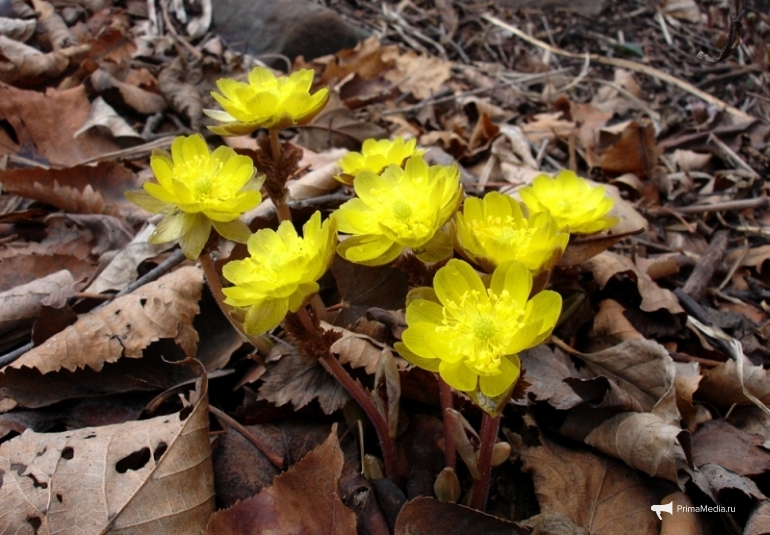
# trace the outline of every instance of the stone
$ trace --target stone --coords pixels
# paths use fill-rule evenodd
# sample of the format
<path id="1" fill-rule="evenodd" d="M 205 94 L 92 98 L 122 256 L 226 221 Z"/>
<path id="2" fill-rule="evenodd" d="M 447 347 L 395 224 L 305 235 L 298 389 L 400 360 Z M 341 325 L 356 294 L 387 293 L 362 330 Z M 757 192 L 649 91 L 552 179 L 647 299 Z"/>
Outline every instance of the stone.
<path id="1" fill-rule="evenodd" d="M 213 4 L 213 29 L 235 50 L 256 56 L 274 54 L 286 55 L 292 61 L 300 55 L 309 60 L 353 47 L 360 41 L 368 37 L 369 33 L 342 20 L 337 13 L 330 9 L 304 0 L 215 0 Z M 280 66 L 282 62 L 275 57 L 264 57 L 265 64 Z"/>

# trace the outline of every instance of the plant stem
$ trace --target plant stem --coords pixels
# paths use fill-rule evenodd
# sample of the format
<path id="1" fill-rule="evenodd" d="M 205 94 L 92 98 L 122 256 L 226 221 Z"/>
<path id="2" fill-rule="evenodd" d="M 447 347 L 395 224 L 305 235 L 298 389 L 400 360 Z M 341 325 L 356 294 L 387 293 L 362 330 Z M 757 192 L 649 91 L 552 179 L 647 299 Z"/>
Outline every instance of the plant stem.
<path id="1" fill-rule="evenodd" d="M 383 415 L 379 411 L 370 396 L 360 383 L 354 380 L 341 364 L 331 353 L 327 353 L 321 357 L 320 362 L 325 369 L 333 375 L 364 411 L 375 429 L 381 446 L 386 475 L 392 482 L 397 483 L 398 475 L 394 444 L 390 437 L 388 423 Z M 317 329 L 303 306 L 297 313 L 304 327 L 312 332 Z"/>
<path id="2" fill-rule="evenodd" d="M 228 319 L 234 328 L 263 354 L 268 354 L 271 348 L 270 344 L 260 336 L 252 336 L 246 333 L 242 324 L 231 316 L 231 307 L 224 302 L 225 298 L 222 289 L 221 280 L 215 266 L 212 258 L 209 253 L 204 253 L 199 258 L 208 284 L 214 298 L 224 316 Z"/>
<path id="3" fill-rule="evenodd" d="M 500 422 L 500 415 L 493 417 L 484 411 L 482 422 L 480 437 L 480 445 L 478 467 L 480 478 L 474 482 L 470 503 L 471 507 L 482 511 L 485 509 L 490 486 L 491 474 L 491 467 L 494 445 L 496 440 Z"/>
<path id="4" fill-rule="evenodd" d="M 448 417 L 447 410 L 454 408 L 451 387 L 439 376 L 437 376 L 439 387 L 445 438 L 445 465 L 447 468 L 456 469 L 456 451 L 453 439 L 455 422 L 453 419 Z"/>
<path id="5" fill-rule="evenodd" d="M 272 200 L 275 207 L 279 221 L 292 221 L 291 214 L 286 199 L 288 192 L 285 186 L 285 182 L 288 177 L 283 176 L 281 177 L 274 177 L 277 183 L 283 184 L 281 196 L 276 195 Z M 269 132 L 271 148 L 271 154 L 274 165 L 273 169 L 282 169 L 281 162 L 283 155 L 283 150 L 279 136 L 279 131 L 276 129 L 270 129 Z"/>

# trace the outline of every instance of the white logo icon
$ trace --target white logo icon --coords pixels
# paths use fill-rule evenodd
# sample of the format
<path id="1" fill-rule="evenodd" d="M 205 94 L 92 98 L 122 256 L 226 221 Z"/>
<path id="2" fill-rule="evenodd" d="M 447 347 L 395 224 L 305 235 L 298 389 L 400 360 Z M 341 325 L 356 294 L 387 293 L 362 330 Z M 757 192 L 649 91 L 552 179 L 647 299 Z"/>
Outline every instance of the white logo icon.
<path id="1" fill-rule="evenodd" d="M 659 519 L 662 520 L 661 512 L 666 512 L 673 515 L 673 501 L 667 504 L 659 505 L 652 505 L 651 508 L 652 511 L 655 512 Z"/>

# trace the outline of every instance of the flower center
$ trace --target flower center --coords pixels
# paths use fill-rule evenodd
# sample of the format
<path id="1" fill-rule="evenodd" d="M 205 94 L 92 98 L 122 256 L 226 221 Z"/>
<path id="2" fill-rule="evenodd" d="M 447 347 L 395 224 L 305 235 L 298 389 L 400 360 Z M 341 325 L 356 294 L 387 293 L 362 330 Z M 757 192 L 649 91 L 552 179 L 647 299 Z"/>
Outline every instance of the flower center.
<path id="1" fill-rule="evenodd" d="M 487 241 L 492 241 L 499 245 L 503 246 L 510 251 L 526 251 L 530 249 L 532 238 L 535 232 L 535 228 L 517 228 L 515 220 L 510 215 L 503 218 L 499 217 L 488 217 L 486 221 L 481 221 L 475 220 L 471 222 L 471 232 L 482 244 Z M 517 256 L 513 255 L 512 258 Z"/>
<path id="2" fill-rule="evenodd" d="M 467 365 L 481 375 L 494 375 L 498 373 L 502 357 L 507 354 L 506 349 L 521 327 L 524 312 L 512 299 L 506 289 L 499 296 L 490 290 L 484 295 L 477 291 L 470 290 L 462 294 L 459 301 L 447 301 L 444 305 L 442 325 L 436 331 L 447 337 L 451 351 L 462 354 Z"/>
<path id="3" fill-rule="evenodd" d="M 400 221 L 404 221 L 409 219 L 412 214 L 412 210 L 411 206 L 402 200 L 396 200 L 393 204 L 393 213 L 394 217 Z"/>
<path id="4" fill-rule="evenodd" d="M 230 195 L 226 188 L 222 187 L 224 181 L 218 180 L 223 165 L 220 160 L 204 156 L 197 155 L 181 164 L 175 165 L 174 170 L 175 177 L 188 186 L 195 199 L 202 203 L 227 199 Z"/>

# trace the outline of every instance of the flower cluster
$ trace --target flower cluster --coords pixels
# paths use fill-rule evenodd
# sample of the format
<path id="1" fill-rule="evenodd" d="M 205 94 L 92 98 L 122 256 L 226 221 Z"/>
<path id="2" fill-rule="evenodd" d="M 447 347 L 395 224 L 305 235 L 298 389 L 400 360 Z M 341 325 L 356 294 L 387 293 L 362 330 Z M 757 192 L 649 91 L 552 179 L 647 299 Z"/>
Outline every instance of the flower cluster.
<path id="1" fill-rule="evenodd" d="M 222 237 L 238 242 L 245 242 L 250 234 L 248 227 L 238 219 L 242 214 L 258 205 L 261 201 L 260 189 L 264 177 L 256 177 L 253 163 L 250 158 L 238 155 L 230 147 L 219 147 L 212 154 L 201 135 L 178 137 L 173 141 L 170 154 L 163 151 L 155 151 L 151 157 L 151 166 L 158 183 L 144 183 L 143 190 L 126 192 L 126 197 L 139 206 L 151 212 L 165 215 L 150 238 L 150 243 L 163 243 L 179 239 L 183 251 L 188 258 L 195 259 L 199 256 L 209 237 L 212 225 Z"/>
<path id="2" fill-rule="evenodd" d="M 218 80 L 217 85 L 222 94 L 212 92 L 212 96 L 225 110 L 203 110 L 207 115 L 224 124 L 208 128 L 219 135 L 247 135 L 258 128 L 281 129 L 308 123 L 324 108 L 329 97 L 329 89 L 324 87 L 311 95 L 309 91 L 313 81 L 314 72 L 309 69 L 296 71 L 287 77 L 276 77 L 270 69 L 256 66 L 249 74 L 247 83 L 225 78 Z"/>
<path id="3" fill-rule="evenodd" d="M 248 239 L 249 257 L 243 260 L 231 261 L 223 267 L 223 276 L 235 286 L 223 289 L 227 304 L 246 309 L 244 328 L 248 334 L 260 334 L 275 328 L 289 311 L 295 312 L 309 300 L 319 289 L 317 281 L 327 270 L 333 259 L 337 237 L 335 219 L 328 219 L 321 224 L 321 213 L 316 211 L 303 228 L 303 237 L 299 237 L 291 222 L 283 221 L 276 232 L 270 229 L 261 229 Z"/>
<path id="4" fill-rule="evenodd" d="M 393 140 L 381 140 L 367 139 L 363 144 L 361 152 L 350 152 L 340 159 L 339 163 L 342 173 L 335 178 L 348 185 L 352 185 L 356 176 L 365 171 L 381 174 L 388 165 L 395 165 L 402 167 L 409 157 L 422 156 L 425 151 L 416 147 L 416 138 L 406 141 L 402 138 L 398 137 Z"/>
<path id="5" fill-rule="evenodd" d="M 468 263 L 458 260 L 450 260 L 446 266 L 438 270 L 434 282 L 435 293 L 422 291 L 421 298 L 414 299 L 407 307 L 406 318 L 408 326 L 396 348 L 403 357 L 419 367 L 438 372 L 447 384 L 460 391 L 471 392 L 478 390 L 490 399 L 502 395 L 514 385 L 520 374 L 519 352 L 538 345 L 549 336 L 561 311 L 561 296 L 554 291 L 542 291 L 529 300 L 533 276 L 524 264 L 514 261 L 505 262 L 495 269 L 487 287 L 475 270 Z"/>
<path id="6" fill-rule="evenodd" d="M 609 229 L 617 223 L 618 218 L 607 215 L 613 207 L 613 201 L 601 186 L 592 187 L 588 182 L 571 171 L 563 170 L 554 178 L 544 175 L 537 176 L 531 185 L 520 189 L 519 192 L 522 199 L 531 212 L 548 212 L 556 220 L 558 228 L 567 230 L 573 234 L 591 234 Z"/>
<path id="7" fill-rule="evenodd" d="M 532 212 L 528 217 L 524 216 L 519 202 L 511 197 L 490 191 L 482 200 L 475 198 L 466 199 L 463 210 L 455 216 L 453 237 L 455 248 L 461 256 L 489 273 L 505 261 L 516 260 L 523 263 L 534 273 L 552 267 L 564 251 L 567 245 L 569 234 L 558 229 L 556 221 L 546 212 Z"/>
<path id="8" fill-rule="evenodd" d="M 369 265 L 382 265 L 392 261 L 407 247 L 411 248 L 421 260 L 428 262 L 443 260 L 451 254 L 451 239 L 447 232 L 438 232 L 456 211 L 462 199 L 462 188 L 459 181 L 459 172 L 456 166 L 428 166 L 421 156 L 413 156 L 408 160 L 404 169 L 396 165 L 390 165 L 379 175 L 370 171 L 363 171 L 356 176 L 354 187 L 357 197 L 343 204 L 335 214 L 340 231 L 352 235 L 339 244 L 338 253 L 349 261 Z"/>

